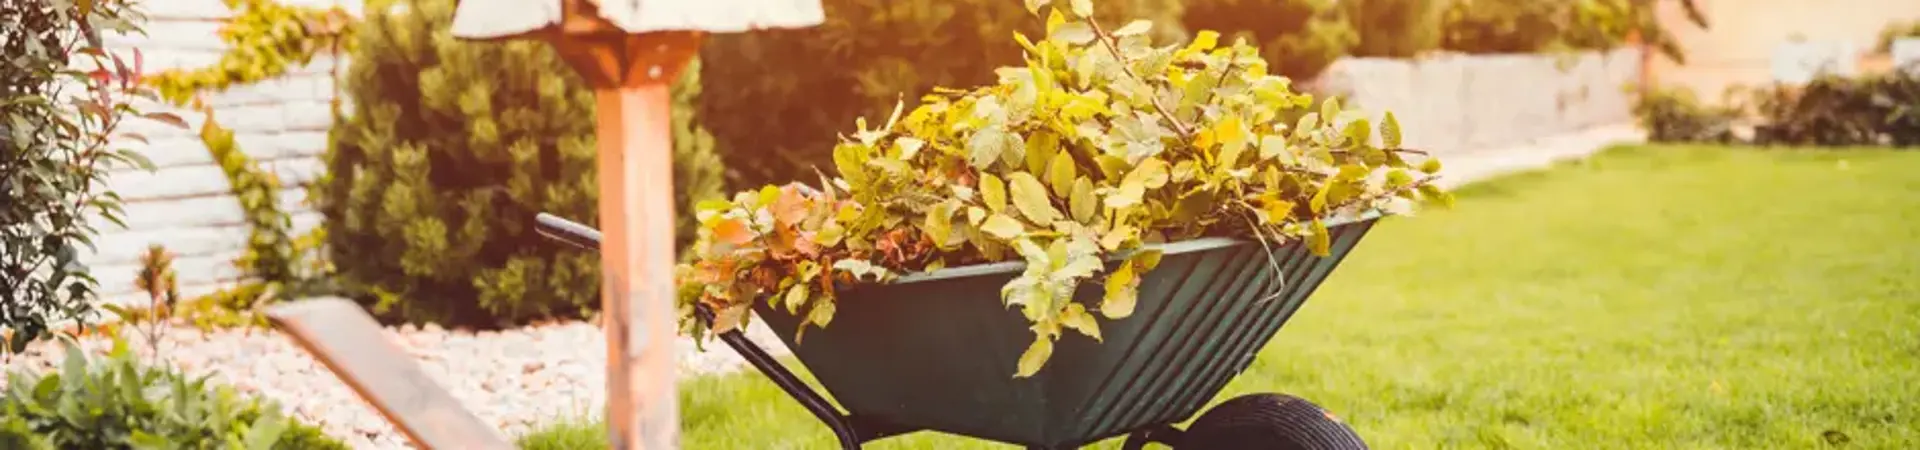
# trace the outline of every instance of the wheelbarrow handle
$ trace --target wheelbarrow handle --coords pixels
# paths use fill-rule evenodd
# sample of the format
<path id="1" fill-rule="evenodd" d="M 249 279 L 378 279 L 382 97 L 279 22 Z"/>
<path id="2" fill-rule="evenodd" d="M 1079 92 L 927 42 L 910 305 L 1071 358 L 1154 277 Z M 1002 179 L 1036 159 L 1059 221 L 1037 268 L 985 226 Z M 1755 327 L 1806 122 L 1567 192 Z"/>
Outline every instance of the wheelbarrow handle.
<path id="1" fill-rule="evenodd" d="M 536 216 L 536 231 L 542 235 L 583 250 L 592 251 L 599 251 L 602 238 L 602 233 L 597 229 L 550 214 L 542 212 Z"/>

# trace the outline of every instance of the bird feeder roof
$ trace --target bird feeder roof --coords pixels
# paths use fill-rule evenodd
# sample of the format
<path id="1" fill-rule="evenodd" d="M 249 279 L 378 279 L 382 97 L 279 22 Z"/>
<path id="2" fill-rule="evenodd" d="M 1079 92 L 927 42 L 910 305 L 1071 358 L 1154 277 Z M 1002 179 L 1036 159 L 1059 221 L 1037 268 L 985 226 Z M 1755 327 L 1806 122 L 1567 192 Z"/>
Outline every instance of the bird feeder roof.
<path id="1" fill-rule="evenodd" d="M 568 13 L 585 14 L 615 31 L 633 34 L 675 31 L 698 31 L 712 33 L 730 33 L 772 28 L 797 28 L 814 26 L 824 21 L 824 13 L 819 0 L 460 0 L 453 19 L 452 32 L 457 37 L 469 39 L 498 39 L 559 30 L 569 20 Z"/>

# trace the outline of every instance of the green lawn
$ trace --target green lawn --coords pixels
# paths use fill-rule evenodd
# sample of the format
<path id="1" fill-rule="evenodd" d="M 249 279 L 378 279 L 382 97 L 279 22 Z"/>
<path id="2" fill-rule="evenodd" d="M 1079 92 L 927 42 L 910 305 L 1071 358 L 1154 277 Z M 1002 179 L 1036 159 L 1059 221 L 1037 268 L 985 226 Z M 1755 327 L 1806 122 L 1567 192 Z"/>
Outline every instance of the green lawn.
<path id="1" fill-rule="evenodd" d="M 1920 449 L 1920 152 L 1734 150 L 1676 147 L 1621 148 L 1588 161 L 1461 189 L 1456 209 L 1389 221 L 1377 229 L 1219 400 L 1247 391 L 1282 391 L 1310 399 L 1342 415 L 1376 448 L 1572 448 L 1745 449 L 1827 448 L 1829 440 L 1846 441 L 1845 448 Z M 832 436 L 804 411 L 756 374 L 683 383 L 685 448 L 722 449 L 833 448 Z M 939 434 L 884 440 L 880 449 L 1008 448 Z"/>

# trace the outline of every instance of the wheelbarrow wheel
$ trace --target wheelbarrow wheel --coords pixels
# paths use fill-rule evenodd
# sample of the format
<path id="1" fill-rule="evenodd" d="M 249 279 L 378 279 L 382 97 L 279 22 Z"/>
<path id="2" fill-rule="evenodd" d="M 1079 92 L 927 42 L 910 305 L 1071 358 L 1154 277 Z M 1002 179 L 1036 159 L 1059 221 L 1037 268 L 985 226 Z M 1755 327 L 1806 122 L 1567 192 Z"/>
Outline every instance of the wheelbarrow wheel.
<path id="1" fill-rule="evenodd" d="M 1178 450 L 1365 450 L 1367 446 L 1356 432 L 1323 409 L 1303 399 L 1283 394 L 1263 393 L 1239 396 L 1222 403 L 1209 410 L 1191 424 L 1183 435 Z"/>

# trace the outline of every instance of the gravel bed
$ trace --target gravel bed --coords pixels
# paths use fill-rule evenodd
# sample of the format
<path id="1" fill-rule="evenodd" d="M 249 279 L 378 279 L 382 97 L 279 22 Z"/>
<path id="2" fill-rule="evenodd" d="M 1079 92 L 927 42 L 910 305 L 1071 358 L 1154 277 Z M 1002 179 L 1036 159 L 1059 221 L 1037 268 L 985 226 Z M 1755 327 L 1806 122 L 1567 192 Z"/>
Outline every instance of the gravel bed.
<path id="1" fill-rule="evenodd" d="M 478 416 L 513 438 L 560 419 L 600 414 L 604 399 L 605 341 L 600 327 L 584 321 L 497 331 L 448 331 L 436 326 L 387 328 L 387 337 L 408 351 L 430 376 Z M 158 351 L 164 362 L 192 374 L 211 374 L 212 379 L 245 393 L 275 401 L 288 413 L 321 427 L 358 449 L 409 449 L 413 447 L 343 383 L 289 339 L 270 329 L 239 329 L 204 332 L 184 325 L 161 330 Z M 693 341 L 683 337 L 678 340 L 682 377 L 726 373 L 745 368 L 744 361 L 716 339 L 706 344 L 704 353 L 696 350 Z M 5 358 L 0 386 L 11 372 L 53 370 L 66 354 L 59 342 L 39 342 L 21 354 Z M 746 334 L 775 356 L 788 353 L 786 347 L 757 319 Z M 81 339 L 82 350 L 101 355 L 110 349 L 110 341 L 100 336 Z M 122 331 L 142 356 L 155 354 L 143 336 L 130 330 Z"/>

